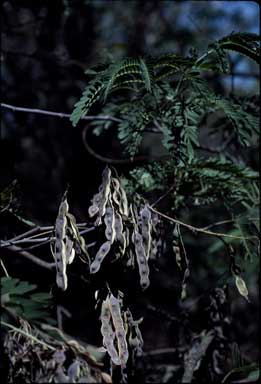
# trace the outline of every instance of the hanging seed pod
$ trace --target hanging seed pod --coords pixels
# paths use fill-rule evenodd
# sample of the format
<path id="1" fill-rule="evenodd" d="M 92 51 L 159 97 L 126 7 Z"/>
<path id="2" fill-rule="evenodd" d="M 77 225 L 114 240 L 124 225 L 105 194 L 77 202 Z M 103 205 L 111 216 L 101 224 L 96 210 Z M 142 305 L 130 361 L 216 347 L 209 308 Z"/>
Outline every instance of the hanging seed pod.
<path id="1" fill-rule="evenodd" d="M 150 254 L 150 258 L 151 260 L 155 260 L 157 256 L 158 250 L 158 246 L 157 241 L 156 239 L 152 239 L 151 244 Z"/>
<path id="2" fill-rule="evenodd" d="M 73 248 L 74 244 L 73 240 L 72 240 L 67 236 L 66 236 L 65 240 L 65 244 L 66 262 L 67 264 L 71 264 L 73 262 L 75 255 L 75 249 Z"/>
<path id="3" fill-rule="evenodd" d="M 112 199 L 116 204 L 121 214 L 123 214 L 124 213 L 121 208 L 121 197 L 120 188 L 121 188 L 119 180 L 115 178 L 112 178 L 112 183 L 114 191 L 113 191 L 112 195 Z"/>
<path id="4" fill-rule="evenodd" d="M 179 244 L 179 234 L 178 230 L 179 226 L 177 223 L 176 225 L 173 232 L 173 250 L 176 260 L 176 262 L 180 270 L 182 270 L 181 261 L 181 256 Z"/>
<path id="5" fill-rule="evenodd" d="M 54 256 L 56 264 L 56 271 L 57 269 L 56 280 L 57 286 L 63 290 L 66 290 L 67 286 L 67 282 L 66 267 L 67 261 L 65 241 L 66 233 L 67 220 L 66 216 L 68 212 L 69 207 L 65 196 L 62 201 L 59 207 L 59 210 L 55 225 L 55 247 Z"/>
<path id="6" fill-rule="evenodd" d="M 147 260 L 149 259 L 151 247 L 151 240 L 152 242 L 151 233 L 152 228 L 151 217 L 151 213 L 147 205 L 145 205 L 145 206 L 140 212 L 141 220 L 142 232 L 143 244 L 145 251 Z"/>
<path id="7" fill-rule="evenodd" d="M 97 273 L 100 268 L 102 262 L 105 257 L 108 253 L 111 247 L 111 245 L 110 241 L 106 241 L 106 242 L 102 244 L 95 257 L 94 261 L 91 263 L 90 268 L 90 273 Z"/>
<path id="8" fill-rule="evenodd" d="M 142 239 L 142 235 L 135 229 L 132 236 L 132 240 L 134 244 L 135 248 L 136 258 L 138 265 L 139 272 L 140 276 L 140 284 L 143 289 L 146 289 L 149 285 L 150 281 L 149 280 L 149 270 L 148 261 L 146 257 L 145 248 L 144 250 Z"/>
<path id="9" fill-rule="evenodd" d="M 72 214 L 68 213 L 67 214 L 68 224 L 71 231 L 72 231 L 72 235 L 74 240 L 80 249 L 87 257 L 89 262 L 90 262 L 89 255 L 86 246 L 84 238 L 80 235 L 76 222 L 75 218 Z M 77 248 L 76 249 L 77 251 Z"/>
<path id="10" fill-rule="evenodd" d="M 129 336 L 128 341 L 130 346 L 134 351 L 136 355 L 141 356 L 143 352 L 142 347 L 143 349 L 143 344 L 144 344 L 141 332 L 139 328 L 139 324 L 141 323 L 143 319 L 142 318 L 138 320 L 134 321 L 131 313 L 129 309 L 130 308 L 128 308 L 125 313 L 125 314 L 130 331 L 129 332 Z"/>
<path id="11" fill-rule="evenodd" d="M 120 201 L 121 205 L 121 209 L 122 213 L 126 216 L 128 216 L 128 203 L 126 194 L 124 189 L 120 186 L 120 193 L 121 197 Z"/>
<path id="12" fill-rule="evenodd" d="M 103 337 L 103 344 L 111 358 L 114 364 L 119 365 L 121 364 L 120 359 L 116 350 L 115 345 L 114 347 L 115 334 L 113 331 L 111 323 L 111 315 L 108 296 L 105 301 L 103 301 L 101 309 L 101 317 L 100 317 L 102 325 L 101 326 L 101 333 Z"/>
<path id="13" fill-rule="evenodd" d="M 125 253 L 126 245 L 126 236 L 123 232 L 123 224 L 122 220 L 121 215 L 116 212 L 115 213 L 115 222 L 114 226 L 116 238 L 116 240 L 120 243 L 121 247 L 121 251 L 123 255 Z"/>
<path id="14" fill-rule="evenodd" d="M 110 192 L 111 176 L 111 170 L 107 167 L 106 167 L 103 172 L 102 177 L 102 183 L 99 188 L 99 192 L 93 196 L 92 203 L 88 210 L 89 216 L 92 217 L 98 215 L 98 217 L 95 223 L 97 226 L 101 224 L 101 218 L 104 216 L 107 202 L 109 197 Z"/>
<path id="15" fill-rule="evenodd" d="M 111 242 L 111 245 L 114 241 L 115 237 L 115 217 L 114 210 L 112 206 L 110 197 L 109 196 L 108 203 L 108 204 L 105 211 L 104 222 L 106 226 L 105 233 L 106 238 Z"/>
<path id="16" fill-rule="evenodd" d="M 124 327 L 123 320 L 121 314 L 120 301 L 111 294 L 109 298 L 109 304 L 112 320 L 115 330 L 116 337 L 118 346 L 118 351 L 121 365 L 125 365 L 127 363 L 129 354 L 128 353 L 128 348 L 126 338 L 126 333 Z"/>

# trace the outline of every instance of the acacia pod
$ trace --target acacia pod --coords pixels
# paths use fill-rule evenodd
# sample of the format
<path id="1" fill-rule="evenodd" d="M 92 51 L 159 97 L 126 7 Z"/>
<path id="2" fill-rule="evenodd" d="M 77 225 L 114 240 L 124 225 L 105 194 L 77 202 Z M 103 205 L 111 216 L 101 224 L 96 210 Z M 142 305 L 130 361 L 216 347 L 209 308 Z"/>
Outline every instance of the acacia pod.
<path id="1" fill-rule="evenodd" d="M 106 208 L 104 220 L 105 226 L 106 224 L 105 234 L 106 238 L 111 242 L 111 245 L 114 241 L 115 237 L 115 227 L 114 229 L 115 223 L 115 219 L 114 210 L 111 204 L 111 200 L 109 198 L 109 203 L 107 207 Z"/>
<path id="2" fill-rule="evenodd" d="M 68 285 L 66 271 L 66 263 L 67 265 L 66 258 L 66 249 L 63 240 L 57 244 L 56 244 L 55 248 L 55 252 L 56 272 L 56 280 L 57 286 L 63 290 L 66 290 Z"/>
<path id="3" fill-rule="evenodd" d="M 149 285 L 150 281 L 149 280 L 149 269 L 148 262 L 142 240 L 142 235 L 136 230 L 134 230 L 132 238 L 135 247 L 136 259 L 137 260 L 140 277 L 140 284 L 143 289 L 146 289 Z"/>
<path id="4" fill-rule="evenodd" d="M 73 248 L 74 242 L 67 236 L 66 235 L 65 242 L 65 246 L 66 260 L 67 264 L 71 264 L 73 262 L 75 255 L 75 249 Z"/>
<path id="5" fill-rule="evenodd" d="M 122 250 L 122 254 L 126 253 L 125 252 L 126 246 L 126 237 L 124 233 L 123 232 L 123 225 L 121 215 L 116 212 L 114 214 L 115 218 L 115 222 L 114 226 L 116 239 L 121 245 Z"/>
<path id="6" fill-rule="evenodd" d="M 67 214 L 68 222 L 71 232 L 72 230 L 72 235 L 75 241 L 80 249 L 87 257 L 89 260 L 89 256 L 86 247 L 84 238 L 80 235 L 76 222 L 75 218 L 72 214 L 68 213 Z"/>
<path id="7" fill-rule="evenodd" d="M 99 208 L 97 204 L 93 204 L 89 207 L 88 212 L 89 216 L 92 217 L 96 215 L 99 211 Z"/>
<path id="8" fill-rule="evenodd" d="M 120 203 L 121 201 L 121 207 L 122 213 L 126 216 L 128 216 L 128 202 L 125 190 L 120 186 L 120 192 L 121 198 Z"/>
<path id="9" fill-rule="evenodd" d="M 112 326 L 110 321 L 111 319 L 111 315 L 108 297 L 102 304 L 101 311 L 101 315 L 100 317 L 102 325 L 101 326 L 101 333 L 103 337 L 103 344 L 106 349 L 112 360 L 116 365 L 120 365 L 120 360 L 118 354 L 114 345 L 115 335 L 113 331 Z"/>
<path id="10" fill-rule="evenodd" d="M 115 332 L 117 340 L 119 357 L 120 359 L 121 365 L 125 365 L 127 363 L 128 357 L 128 348 L 126 338 L 126 333 L 124 327 L 123 320 L 121 314 L 120 301 L 111 294 L 109 298 L 109 305 L 112 319 L 115 330 Z"/>
<path id="11" fill-rule="evenodd" d="M 91 263 L 90 268 L 90 273 L 96 273 L 100 268 L 102 262 L 105 257 L 108 253 L 111 247 L 111 243 L 110 241 L 106 241 L 106 242 L 102 244 L 97 253 L 93 262 Z"/>
<path id="12" fill-rule="evenodd" d="M 146 254 L 146 258 L 148 259 L 150 255 L 151 245 L 152 238 L 151 235 L 152 224 L 151 223 L 151 212 L 147 205 L 145 205 L 145 207 L 141 210 L 140 214 L 142 223 L 142 233 L 143 243 L 145 250 Z"/>
<path id="13" fill-rule="evenodd" d="M 67 286 L 66 263 L 67 265 L 66 248 L 65 244 L 66 232 L 67 220 L 66 216 L 68 212 L 69 207 L 66 198 L 61 202 L 59 208 L 58 215 L 56 219 L 55 228 L 55 246 L 54 257 L 56 265 L 56 269 L 57 273 L 56 276 L 56 280 L 57 286 L 63 290 L 66 290 Z"/>
<path id="14" fill-rule="evenodd" d="M 114 178 L 112 178 L 112 184 L 114 188 L 114 190 L 112 194 L 112 199 L 116 204 L 118 207 L 121 214 L 123 214 L 123 212 L 121 208 L 121 202 L 120 183 L 118 179 Z"/>

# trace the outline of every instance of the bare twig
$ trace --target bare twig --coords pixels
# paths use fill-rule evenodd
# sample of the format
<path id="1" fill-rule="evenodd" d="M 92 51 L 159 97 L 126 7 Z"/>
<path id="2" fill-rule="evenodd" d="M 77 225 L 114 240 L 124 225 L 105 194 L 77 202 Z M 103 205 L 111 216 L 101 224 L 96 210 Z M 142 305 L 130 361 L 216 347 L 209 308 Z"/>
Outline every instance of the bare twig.
<path id="1" fill-rule="evenodd" d="M 51 111 L 39 109 L 34 109 L 14 106 L 9 104 L 1 103 L 0 106 L 4 108 L 9 109 L 13 111 L 23 112 L 30 113 L 39 114 L 58 117 L 63 118 L 70 118 L 71 115 L 69 114 Z M 88 121 L 97 120 L 103 120 L 108 121 L 121 122 L 122 120 L 118 118 L 112 116 L 106 115 L 100 115 L 94 116 L 88 115 L 90 116 L 82 116 L 81 119 L 84 120 L 90 120 Z"/>
<path id="2" fill-rule="evenodd" d="M 55 263 L 51 263 L 45 262 L 45 261 L 38 258 L 32 254 L 15 245 L 8 245 L 8 250 L 15 252 L 19 252 L 19 254 L 23 256 L 39 266 L 49 270 L 53 270 L 54 269 L 56 265 Z M 3 242 L 4 244 L 6 243 L 4 242 Z"/>
<path id="3" fill-rule="evenodd" d="M 257 236 L 252 236 L 246 237 L 238 236 L 227 234 L 214 232 L 207 230 L 206 230 L 203 228 L 198 228 L 180 221 L 180 220 L 175 219 L 168 216 L 156 210 L 150 206 L 148 207 L 154 212 L 161 216 L 170 221 L 181 225 L 188 228 L 189 229 L 194 232 L 200 232 L 205 234 L 214 236 L 219 237 L 226 237 L 230 238 L 243 240 L 253 238 L 257 238 Z"/>
<path id="4" fill-rule="evenodd" d="M 6 276 L 7 277 L 9 277 L 8 271 L 7 270 L 2 260 L 3 259 L 0 259 L 0 263 L 3 269 Z"/>
<path id="5" fill-rule="evenodd" d="M 89 154 L 101 161 L 110 164 L 130 164 L 139 162 L 160 160 L 164 158 L 168 158 L 169 156 L 170 155 L 157 156 L 153 156 L 141 155 L 135 156 L 132 158 L 123 159 L 119 159 L 111 158 L 103 156 L 98 153 L 93 149 L 92 149 L 88 143 L 87 137 L 87 133 L 91 127 L 91 126 L 86 125 L 82 132 L 82 137 L 83 143 L 85 147 Z"/>
<path id="6" fill-rule="evenodd" d="M 152 204 L 151 203 L 151 207 L 153 207 L 157 204 L 163 199 L 174 189 L 174 185 L 172 185 L 167 191 L 166 193 L 165 193 L 161 196 Z"/>

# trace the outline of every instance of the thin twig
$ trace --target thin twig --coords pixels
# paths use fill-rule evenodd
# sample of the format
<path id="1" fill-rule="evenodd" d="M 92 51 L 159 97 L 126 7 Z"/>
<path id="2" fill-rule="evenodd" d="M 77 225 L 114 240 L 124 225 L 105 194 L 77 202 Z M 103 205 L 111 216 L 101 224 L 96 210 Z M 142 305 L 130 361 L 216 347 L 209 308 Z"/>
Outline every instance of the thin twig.
<path id="1" fill-rule="evenodd" d="M 227 219 L 229 220 L 225 220 L 213 223 L 207 226 L 202 228 L 204 230 L 208 230 L 209 228 L 213 228 L 212 227 L 221 225 L 233 222 L 236 220 L 233 219 Z"/>
<path id="2" fill-rule="evenodd" d="M 45 261 L 38 258 L 32 254 L 15 245 L 9 245 L 8 248 L 8 250 L 15 252 L 20 252 L 18 253 L 31 261 L 36 264 L 44 268 L 49 270 L 53 270 L 54 269 L 56 265 L 55 263 L 51 263 L 45 262 Z"/>
<path id="3" fill-rule="evenodd" d="M 8 241 L 10 242 L 14 243 L 13 242 L 25 237 L 27 235 L 31 235 L 40 230 L 40 227 L 39 226 L 35 226 L 37 227 L 33 228 L 30 230 L 13 238 Z"/>
<path id="4" fill-rule="evenodd" d="M 154 212 L 161 216 L 170 221 L 181 225 L 188 228 L 189 229 L 194 232 L 199 232 L 218 237 L 226 237 L 236 239 L 245 240 L 243 239 L 257 238 L 256 236 L 252 236 L 246 237 L 232 235 L 221 233 L 214 232 L 206 230 L 203 228 L 198 228 L 180 221 L 176 219 L 170 217 L 156 210 L 150 206 L 148 207 Z"/>
<path id="5" fill-rule="evenodd" d="M 173 190 L 174 186 L 173 184 L 167 191 L 166 193 L 165 193 L 161 196 L 152 204 L 151 203 L 151 207 L 153 207 L 157 204 L 164 198 Z"/>
<path id="6" fill-rule="evenodd" d="M 39 109 L 36 109 L 21 107 L 14 106 L 9 104 L 1 103 L 0 106 L 7 109 L 14 111 L 29 113 L 39 114 L 58 117 L 63 118 L 70 118 L 71 114 L 57 112 Z M 90 116 L 83 116 L 79 119 L 84 120 L 90 120 L 88 121 L 97 120 L 101 120 L 118 122 L 118 123 L 122 121 L 121 119 L 111 116 L 107 115 L 100 115 L 94 116 L 88 115 Z"/>
<path id="7" fill-rule="evenodd" d="M 3 259 L 0 259 L 0 263 L 3 269 L 6 276 L 7 277 L 9 277 L 8 271 L 7 270 L 2 260 Z"/>

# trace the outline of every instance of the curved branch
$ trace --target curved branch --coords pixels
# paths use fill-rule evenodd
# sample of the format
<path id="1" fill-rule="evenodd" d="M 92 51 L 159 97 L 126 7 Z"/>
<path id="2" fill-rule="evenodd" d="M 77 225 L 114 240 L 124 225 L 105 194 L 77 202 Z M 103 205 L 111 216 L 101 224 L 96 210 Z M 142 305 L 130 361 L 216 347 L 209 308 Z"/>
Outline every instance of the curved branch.
<path id="1" fill-rule="evenodd" d="M 110 164 L 130 164 L 134 163 L 148 161 L 146 162 L 152 161 L 159 160 L 169 156 L 170 155 L 158 156 L 145 156 L 147 155 L 134 156 L 133 158 L 121 159 L 110 158 L 99 154 L 93 149 L 92 149 L 88 143 L 87 138 L 87 133 L 91 127 L 90 125 L 86 125 L 82 132 L 82 138 L 84 146 L 90 155 L 103 162 Z"/>

